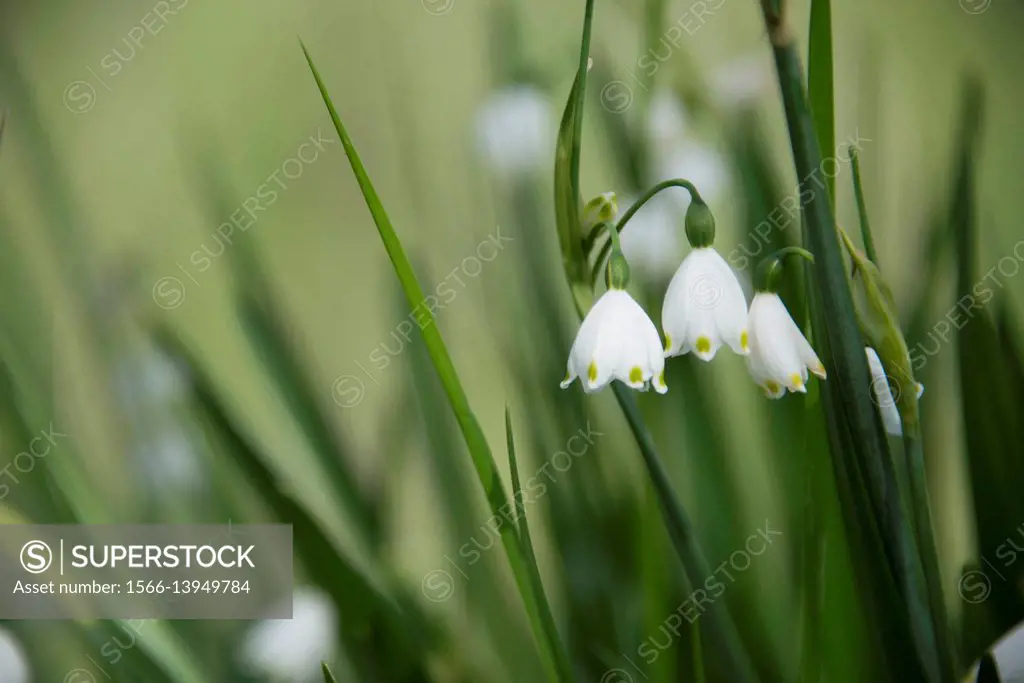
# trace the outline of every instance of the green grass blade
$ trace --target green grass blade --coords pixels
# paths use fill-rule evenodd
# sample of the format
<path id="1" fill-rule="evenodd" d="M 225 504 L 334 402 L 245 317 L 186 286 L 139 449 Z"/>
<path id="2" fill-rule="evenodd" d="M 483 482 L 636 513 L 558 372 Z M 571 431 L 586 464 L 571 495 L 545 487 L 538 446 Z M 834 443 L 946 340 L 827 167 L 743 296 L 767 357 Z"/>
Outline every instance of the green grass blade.
<path id="1" fill-rule="evenodd" d="M 833 153 L 835 149 L 834 74 L 834 60 L 832 38 L 832 23 L 831 0 L 812 0 L 811 6 L 808 53 L 808 93 L 809 103 L 820 149 Z M 826 176 L 830 196 L 835 202 L 835 176 Z"/>
<path id="2" fill-rule="evenodd" d="M 691 585 L 702 586 L 711 575 L 711 571 L 697 540 L 688 516 L 675 494 L 667 475 L 662 466 L 651 435 L 644 424 L 631 390 L 620 383 L 614 381 L 612 388 L 637 443 L 652 482 L 671 541 L 683 565 L 687 579 Z M 735 626 L 723 602 L 717 600 L 705 614 L 712 649 L 721 660 L 721 664 L 728 674 L 728 680 L 738 683 L 755 682 L 758 678 L 748 654 L 744 649 Z"/>
<path id="3" fill-rule="evenodd" d="M 862 239 L 867 257 L 879 268 L 879 263 L 871 229 L 863 187 L 858 150 L 851 147 L 849 151 L 851 159 L 852 171 L 852 179 L 857 207 Z"/>
<path id="4" fill-rule="evenodd" d="M 419 312 L 418 320 L 430 358 L 439 376 L 469 451 L 492 514 L 500 517 L 508 501 L 489 445 L 469 402 L 437 326 L 433 313 L 425 304 L 425 296 L 385 209 L 338 114 L 309 53 L 303 44 L 303 52 L 345 151 L 364 198 L 408 301 L 414 312 Z M 526 558 L 517 532 L 507 524 L 501 528 L 501 536 L 515 580 L 532 624 L 540 623 L 539 613 L 549 609 L 542 596 L 534 592 L 528 575 Z M 561 648 L 551 649 L 543 632 L 534 632 L 549 677 L 554 681 L 570 681 L 571 675 Z"/>
<path id="5" fill-rule="evenodd" d="M 543 632 L 548 640 L 548 647 L 559 655 L 560 674 L 564 680 L 572 680 L 569 658 L 562 648 L 556 625 L 544 593 L 543 585 L 532 542 L 526 510 L 524 504 L 521 517 L 517 515 L 518 529 L 530 577 L 533 583 L 533 590 L 539 597 L 538 603 L 540 623 L 534 625 L 534 630 Z M 505 406 L 505 421 L 507 445 L 513 494 L 512 505 L 516 510 L 524 499 L 522 494 L 515 451 L 514 437 L 509 405 Z"/>
<path id="6" fill-rule="evenodd" d="M 762 0 L 762 9 L 772 45 L 800 189 L 812 191 L 805 209 L 807 248 L 815 255 L 816 265 L 811 270 L 816 286 L 811 299 L 817 341 L 822 347 L 829 378 L 822 395 L 828 421 L 834 466 L 838 474 L 853 472 L 842 460 L 851 457 L 862 476 L 855 481 L 839 482 L 849 491 L 844 517 L 849 525 L 861 524 L 851 503 L 866 496 L 876 533 L 882 534 L 884 552 L 876 562 L 888 566 L 899 584 L 911 618 L 906 648 L 890 642 L 884 644 L 891 666 L 905 666 L 907 652 L 915 652 L 925 680 L 956 680 L 935 634 L 948 628 L 929 607 L 929 593 L 897 481 L 887 440 L 876 415 L 862 337 L 858 325 L 829 197 L 813 191 L 809 184 L 822 163 L 821 149 L 803 85 L 803 74 L 792 29 L 787 23 L 785 10 L 777 11 L 770 0 Z M 859 565 L 884 583 L 885 577 L 863 560 Z M 820 104 L 816 116 L 824 116 Z M 861 539 L 869 540 L 862 529 Z"/>
<path id="7" fill-rule="evenodd" d="M 334 676 L 331 672 L 326 662 L 321 661 L 321 665 L 323 678 L 325 683 L 338 683 Z"/>

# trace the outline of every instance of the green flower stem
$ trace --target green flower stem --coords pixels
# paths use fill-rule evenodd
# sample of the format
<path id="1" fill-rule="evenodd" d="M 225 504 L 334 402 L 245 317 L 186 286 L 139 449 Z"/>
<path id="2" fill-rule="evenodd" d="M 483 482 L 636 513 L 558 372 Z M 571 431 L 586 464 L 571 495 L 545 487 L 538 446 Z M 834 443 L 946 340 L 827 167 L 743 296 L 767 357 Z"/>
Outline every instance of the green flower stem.
<path id="1" fill-rule="evenodd" d="M 690 584 L 698 587 L 703 586 L 712 573 L 700 547 L 687 514 L 675 494 L 660 461 L 651 435 L 644 423 L 630 389 L 618 382 L 612 382 L 612 388 L 637 443 L 653 485 L 671 541 L 683 564 L 685 575 Z M 716 657 L 721 657 L 721 665 L 725 670 L 723 679 L 736 683 L 752 683 L 759 680 L 748 655 L 744 649 L 735 626 L 723 601 L 718 600 L 703 615 Z"/>
<path id="2" fill-rule="evenodd" d="M 648 201 L 663 190 L 674 187 L 680 187 L 685 189 L 689 192 L 692 202 L 704 205 L 704 200 L 691 182 L 684 179 L 671 179 L 660 182 L 649 189 L 629 207 L 616 224 L 614 231 L 616 235 L 622 232 L 629 221 Z M 612 248 L 612 240 L 604 244 L 598 257 L 594 264 L 594 271 L 592 283 L 595 287 L 597 279 L 602 271 L 602 265 L 607 258 Z M 590 243 L 587 254 L 594 245 L 595 240 Z"/>
<path id="3" fill-rule="evenodd" d="M 779 250 L 762 260 L 755 269 L 754 280 L 754 292 L 767 292 L 778 293 L 783 269 L 783 259 L 788 256 L 799 256 L 814 264 L 814 256 L 802 247 L 790 246 Z"/>
<path id="4" fill-rule="evenodd" d="M 853 184 L 857 206 L 862 239 L 867 256 L 878 268 L 879 264 L 871 230 L 868 215 L 862 184 L 862 179 L 858 152 L 854 147 L 849 148 L 852 168 Z"/>
<path id="5" fill-rule="evenodd" d="M 438 374 L 465 441 L 492 514 L 500 518 L 502 509 L 509 505 L 490 447 L 469 402 L 430 308 L 425 305 L 426 298 L 389 217 L 334 106 L 327 90 L 304 44 L 302 49 L 350 164 L 383 243 L 411 307 L 423 317 L 422 335 L 431 360 Z M 551 611 L 542 594 L 535 591 L 529 576 L 527 555 L 518 532 L 509 525 L 502 525 L 501 537 L 513 574 L 541 652 L 541 658 L 550 681 L 568 683 L 572 679 L 568 656 L 559 641 L 550 641 L 551 634 L 543 628 L 544 614 Z"/>

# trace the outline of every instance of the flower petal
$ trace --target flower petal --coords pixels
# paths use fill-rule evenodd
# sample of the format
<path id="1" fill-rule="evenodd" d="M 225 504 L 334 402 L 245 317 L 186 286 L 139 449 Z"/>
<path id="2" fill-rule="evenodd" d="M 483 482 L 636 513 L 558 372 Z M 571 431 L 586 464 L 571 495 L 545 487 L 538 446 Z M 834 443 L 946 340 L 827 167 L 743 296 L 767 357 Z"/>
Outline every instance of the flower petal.
<path id="1" fill-rule="evenodd" d="M 890 387 L 889 380 L 882 363 L 874 348 L 865 347 L 871 378 L 871 388 L 875 402 L 878 407 L 885 431 L 891 435 L 902 436 L 903 432 L 901 420 L 896 403 Z"/>
<path id="2" fill-rule="evenodd" d="M 662 326 L 665 333 L 666 341 L 664 356 L 675 356 L 687 353 L 689 349 L 685 347 L 687 330 L 689 322 L 689 312 L 691 307 L 687 290 L 687 279 L 691 264 L 689 254 L 680 265 L 668 286 L 663 303 L 662 314 Z"/>
<path id="3" fill-rule="evenodd" d="M 758 353 L 767 377 L 793 391 L 801 392 L 805 391 L 806 375 L 806 367 L 800 358 L 793 340 L 792 329 L 795 325 L 781 300 L 776 294 L 767 292 L 758 292 L 751 303 L 749 319 L 752 353 Z"/>
<path id="4" fill-rule="evenodd" d="M 708 248 L 704 258 L 708 266 L 717 271 L 719 294 L 718 300 L 713 307 L 715 322 L 720 337 L 736 354 L 743 355 L 749 353 L 748 311 L 746 299 L 736 274 L 722 256 L 712 248 Z"/>

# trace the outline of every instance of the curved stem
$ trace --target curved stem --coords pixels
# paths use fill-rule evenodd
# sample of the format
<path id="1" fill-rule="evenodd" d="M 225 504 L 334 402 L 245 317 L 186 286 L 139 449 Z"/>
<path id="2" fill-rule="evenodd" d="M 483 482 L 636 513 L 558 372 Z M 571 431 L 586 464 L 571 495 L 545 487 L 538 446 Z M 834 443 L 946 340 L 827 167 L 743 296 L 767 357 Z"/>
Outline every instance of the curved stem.
<path id="1" fill-rule="evenodd" d="M 813 264 L 815 261 L 813 254 L 809 251 L 800 247 L 794 246 L 787 246 L 776 251 L 773 255 L 774 258 L 778 258 L 780 260 L 788 256 L 801 256 Z"/>
<path id="2" fill-rule="evenodd" d="M 673 187 L 680 187 L 686 189 L 691 197 L 691 201 L 701 204 L 706 204 L 695 187 L 691 182 L 684 179 L 670 179 L 658 183 L 650 188 L 628 208 L 617 223 L 614 230 L 615 238 L 623 230 L 630 219 L 651 199 L 657 194 L 666 189 Z M 597 277 L 602 271 L 601 265 L 608 256 L 613 242 L 609 241 L 604 244 L 594 266 L 592 284 L 596 286 Z M 585 252 L 588 256 L 596 241 L 597 233 L 596 228 L 593 233 L 594 237 L 588 247 L 585 243 Z"/>

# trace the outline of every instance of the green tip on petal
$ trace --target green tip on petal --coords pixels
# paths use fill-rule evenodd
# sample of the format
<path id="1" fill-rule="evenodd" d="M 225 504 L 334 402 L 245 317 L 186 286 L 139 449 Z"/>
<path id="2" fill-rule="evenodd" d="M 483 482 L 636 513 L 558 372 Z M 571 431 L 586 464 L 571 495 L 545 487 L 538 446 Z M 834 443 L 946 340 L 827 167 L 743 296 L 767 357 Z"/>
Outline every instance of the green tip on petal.
<path id="1" fill-rule="evenodd" d="M 706 353 L 710 352 L 711 346 L 711 342 L 708 337 L 700 336 L 696 341 L 695 348 L 697 352 L 702 353 Z"/>
<path id="2" fill-rule="evenodd" d="M 598 374 L 598 369 L 595 361 L 591 361 L 588 368 L 588 378 L 591 383 L 596 382 Z"/>
<path id="3" fill-rule="evenodd" d="M 629 375 L 629 379 L 631 383 L 639 383 L 643 381 L 643 374 L 642 369 L 638 366 L 634 366 L 630 371 Z"/>

